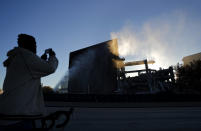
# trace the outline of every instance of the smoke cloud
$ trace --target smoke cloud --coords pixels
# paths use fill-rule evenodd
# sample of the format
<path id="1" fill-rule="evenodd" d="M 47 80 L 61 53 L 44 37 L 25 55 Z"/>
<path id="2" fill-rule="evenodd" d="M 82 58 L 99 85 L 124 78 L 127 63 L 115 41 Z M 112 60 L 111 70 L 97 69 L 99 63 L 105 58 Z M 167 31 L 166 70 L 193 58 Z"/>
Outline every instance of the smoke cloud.
<path id="1" fill-rule="evenodd" d="M 79 74 L 83 72 L 83 71 L 88 73 L 87 74 L 88 76 L 90 74 L 88 74 L 90 71 L 90 70 L 93 65 L 94 57 L 95 52 L 93 50 L 89 50 L 81 54 L 74 59 L 71 67 L 69 70 L 70 77 L 73 78 L 82 74 Z"/>
<path id="2" fill-rule="evenodd" d="M 140 60 L 146 59 L 151 60 L 155 60 L 156 63 L 152 65 L 149 65 L 149 67 L 154 69 L 158 69 L 159 67 L 166 68 L 172 65 L 176 65 L 179 61 L 181 63 L 182 58 L 185 56 L 200 52 L 201 46 L 200 42 L 201 40 L 201 22 L 199 18 L 193 18 L 192 15 L 187 13 L 183 11 L 172 11 L 174 12 L 167 13 L 153 18 L 146 21 L 140 25 L 131 24 L 131 22 L 124 25 L 119 31 L 111 32 L 111 39 L 118 38 L 118 47 L 120 56 L 125 57 L 127 61 Z M 65 85 L 67 89 L 68 84 L 60 84 L 63 83 L 68 83 L 69 77 L 69 71 L 72 77 L 78 76 L 81 70 L 86 70 L 90 69 L 89 65 L 85 65 L 90 59 L 93 60 L 94 52 L 90 51 L 75 60 L 71 69 L 65 74 L 63 78 L 58 84 L 57 87 L 59 87 L 58 85 Z"/>
<path id="3" fill-rule="evenodd" d="M 74 57 L 73 62 L 70 69 L 66 72 L 64 76 L 55 87 L 55 90 L 61 89 L 61 88 L 66 90 L 66 92 L 68 88 L 68 84 L 69 80 L 74 79 L 79 79 L 79 83 L 76 84 L 80 84 L 80 86 L 81 88 L 83 84 L 89 81 L 88 79 L 92 68 L 93 64 L 92 64 L 95 59 L 94 60 L 95 52 L 92 50 L 88 50 L 83 53 L 79 55 L 75 58 Z"/>
<path id="4" fill-rule="evenodd" d="M 57 84 L 54 88 L 55 91 L 57 91 L 61 89 L 64 89 L 67 93 L 68 83 L 69 77 L 69 73 L 68 70 L 62 78 Z"/>
<path id="5" fill-rule="evenodd" d="M 156 69 L 160 68 L 158 67 L 166 68 L 172 65 L 176 65 L 177 63 L 181 61 L 182 57 L 189 55 L 193 53 L 198 53 L 191 51 L 195 50 L 196 39 L 200 36 L 201 32 L 196 32 L 193 28 L 200 28 L 201 24 L 195 23 L 189 17 L 187 20 L 187 14 L 181 11 L 176 11 L 169 14 L 165 14 L 144 22 L 141 27 L 130 24 L 126 24 L 120 31 L 110 33 L 112 39 L 117 38 L 118 42 L 119 54 L 124 57 L 133 60 L 151 59 L 157 61 L 152 67 Z"/>

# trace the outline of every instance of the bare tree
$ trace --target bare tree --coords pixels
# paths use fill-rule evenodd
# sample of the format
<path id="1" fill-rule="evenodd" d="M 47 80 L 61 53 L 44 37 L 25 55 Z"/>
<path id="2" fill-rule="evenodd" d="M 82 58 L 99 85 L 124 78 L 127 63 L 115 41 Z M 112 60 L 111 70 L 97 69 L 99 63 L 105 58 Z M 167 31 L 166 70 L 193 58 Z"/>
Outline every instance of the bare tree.
<path id="1" fill-rule="evenodd" d="M 176 70 L 177 81 L 176 79 L 177 86 L 180 90 L 181 91 L 188 90 L 188 93 L 190 93 L 189 90 L 193 91 L 194 92 L 200 93 L 201 95 L 201 60 L 197 60 L 199 61 L 194 61 L 190 63 L 191 64 L 185 66 L 181 65 L 177 65 Z"/>

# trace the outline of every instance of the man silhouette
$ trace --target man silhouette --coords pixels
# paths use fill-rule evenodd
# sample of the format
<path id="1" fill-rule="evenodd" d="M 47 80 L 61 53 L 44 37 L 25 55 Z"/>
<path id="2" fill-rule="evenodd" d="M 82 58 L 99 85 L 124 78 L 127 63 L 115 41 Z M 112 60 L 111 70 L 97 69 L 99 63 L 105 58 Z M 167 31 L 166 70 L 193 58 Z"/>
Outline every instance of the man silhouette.
<path id="1" fill-rule="evenodd" d="M 8 59 L 3 63 L 6 68 L 6 74 L 3 86 L 3 93 L 0 97 L 0 114 L 11 115 L 41 115 L 45 114 L 45 108 L 43 96 L 41 86 L 41 78 L 50 74 L 54 73 L 58 65 L 58 61 L 53 50 L 48 50 L 49 56 L 47 60 L 47 52 L 43 54 L 41 58 L 36 55 L 36 42 L 34 37 L 26 34 L 18 34 L 18 46 L 11 50 L 7 53 Z M 0 125 L 7 125 L 12 124 L 17 122 L 15 121 L 0 121 Z"/>

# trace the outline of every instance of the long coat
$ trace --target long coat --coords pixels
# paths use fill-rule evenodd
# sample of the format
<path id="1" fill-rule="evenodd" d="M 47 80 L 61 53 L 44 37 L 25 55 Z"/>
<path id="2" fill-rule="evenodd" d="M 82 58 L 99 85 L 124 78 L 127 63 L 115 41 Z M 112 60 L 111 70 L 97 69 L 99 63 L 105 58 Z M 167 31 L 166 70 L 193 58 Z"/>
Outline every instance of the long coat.
<path id="1" fill-rule="evenodd" d="M 0 114 L 13 115 L 35 115 L 44 114 L 45 112 L 45 107 L 44 102 L 41 85 L 41 77 L 43 77 L 48 75 L 54 73 L 58 65 L 58 61 L 56 57 L 54 56 L 50 56 L 48 60 L 46 61 L 42 59 L 30 51 L 23 48 L 17 47 L 14 48 L 7 53 L 8 58 L 4 63 L 5 68 L 6 66 L 6 75 L 3 86 L 3 93 L 0 97 Z"/>

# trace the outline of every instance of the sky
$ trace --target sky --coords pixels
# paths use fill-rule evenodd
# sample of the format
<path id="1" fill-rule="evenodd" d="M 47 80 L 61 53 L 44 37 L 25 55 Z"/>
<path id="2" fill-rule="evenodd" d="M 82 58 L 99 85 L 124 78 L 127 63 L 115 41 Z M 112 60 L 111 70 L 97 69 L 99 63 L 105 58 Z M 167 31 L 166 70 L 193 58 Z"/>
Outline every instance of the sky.
<path id="1" fill-rule="evenodd" d="M 37 55 L 41 56 L 45 49 L 50 48 L 54 50 L 59 61 L 59 66 L 55 73 L 41 79 L 43 84 L 53 87 L 59 82 L 68 70 L 69 53 L 76 50 L 114 38 L 118 38 L 119 48 L 120 55 L 128 60 L 154 59 L 156 61 L 156 65 L 151 66 L 154 68 L 163 67 L 165 68 L 171 65 L 175 65 L 179 62 L 182 63 L 181 59 L 185 56 L 200 52 L 201 52 L 201 14 L 201 0 L 0 0 L 0 45 L 1 49 L 0 54 L 0 88 L 2 88 L 6 70 L 3 66 L 3 61 L 7 59 L 6 52 L 18 45 L 17 44 L 17 35 L 23 33 L 31 35 L 35 37 L 37 42 Z"/>

